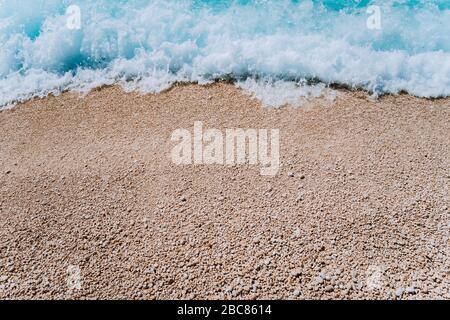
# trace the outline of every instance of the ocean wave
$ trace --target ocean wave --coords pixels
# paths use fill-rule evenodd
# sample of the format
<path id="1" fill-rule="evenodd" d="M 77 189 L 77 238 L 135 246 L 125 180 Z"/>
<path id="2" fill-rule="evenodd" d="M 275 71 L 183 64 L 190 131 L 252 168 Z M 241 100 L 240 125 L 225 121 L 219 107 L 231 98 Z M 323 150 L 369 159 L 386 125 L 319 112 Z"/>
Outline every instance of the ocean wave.
<path id="1" fill-rule="evenodd" d="M 100 0 L 56 1 L 34 0 L 0 0 L 0 106 L 70 90 L 86 92 L 101 85 L 119 84 L 128 91 L 157 92 L 169 88 L 174 82 L 189 82 L 208 83 L 222 79 L 233 79 L 240 83 L 254 79 L 299 83 L 305 80 L 365 89 L 376 94 L 407 92 L 420 97 L 445 97 L 450 95 L 450 2 L 417 0 L 401 1 L 334 1 L 330 0 L 266 1 L 260 0 L 224 1 Z M 368 28 L 367 21 L 374 12 L 367 9 L 376 5 L 380 12 L 380 28 Z M 74 13 L 67 9 L 74 4 L 80 13 L 79 27 L 71 28 L 68 24 Z"/>

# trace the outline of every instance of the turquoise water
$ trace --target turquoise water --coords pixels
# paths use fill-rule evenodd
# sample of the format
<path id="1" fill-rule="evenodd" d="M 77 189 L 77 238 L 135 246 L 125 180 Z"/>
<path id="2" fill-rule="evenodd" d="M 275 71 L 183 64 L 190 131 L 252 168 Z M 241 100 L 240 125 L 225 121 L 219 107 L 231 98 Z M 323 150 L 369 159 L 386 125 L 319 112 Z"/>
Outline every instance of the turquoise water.
<path id="1" fill-rule="evenodd" d="M 118 83 L 128 90 L 139 90 L 145 92 L 159 92 L 177 81 L 192 81 L 206 83 L 223 78 L 241 81 L 249 78 L 291 81 L 312 80 L 328 84 L 337 83 L 378 93 L 396 93 L 403 91 L 422 97 L 437 97 L 450 95 L 450 1 L 438 0 L 381 1 L 331 0 L 297 1 L 243 0 L 180 0 L 176 1 L 142 0 L 0 0 L 0 106 L 38 96 L 43 96 L 69 89 L 88 90 L 100 85 Z M 71 4 L 80 7 L 80 28 L 67 28 L 69 16 L 66 11 Z M 374 5 L 380 8 L 380 29 L 367 28 L 367 20 L 374 14 L 367 12 L 368 7 Z"/>

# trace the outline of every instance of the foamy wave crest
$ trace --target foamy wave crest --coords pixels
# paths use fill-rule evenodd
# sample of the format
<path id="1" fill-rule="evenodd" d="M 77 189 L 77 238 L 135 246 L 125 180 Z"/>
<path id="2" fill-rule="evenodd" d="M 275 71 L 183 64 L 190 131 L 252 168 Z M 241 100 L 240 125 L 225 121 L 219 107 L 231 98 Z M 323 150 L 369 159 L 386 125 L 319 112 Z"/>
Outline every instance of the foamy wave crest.
<path id="1" fill-rule="evenodd" d="M 328 84 L 341 84 L 353 88 L 362 88 L 376 94 L 406 92 L 421 97 L 444 97 L 450 95 L 450 7 L 447 1 L 406 0 L 400 1 L 335 1 L 331 0 L 263 1 L 259 0 L 235 1 L 180 0 L 176 1 L 148 0 L 111 1 L 69 0 L 56 1 L 34 0 L 0 0 L 0 106 L 70 90 L 86 91 L 102 85 L 119 84 L 127 90 L 138 90 L 142 92 L 160 92 L 178 81 L 208 83 L 220 79 L 233 79 L 243 84 L 248 79 L 258 79 L 297 83 L 306 79 Z M 379 6 L 381 14 L 381 29 L 375 30 L 367 28 L 368 5 Z M 80 28 L 67 28 L 68 17 L 66 10 L 70 5 L 78 5 L 81 13 Z M 265 99 L 271 105 L 277 98 Z"/>

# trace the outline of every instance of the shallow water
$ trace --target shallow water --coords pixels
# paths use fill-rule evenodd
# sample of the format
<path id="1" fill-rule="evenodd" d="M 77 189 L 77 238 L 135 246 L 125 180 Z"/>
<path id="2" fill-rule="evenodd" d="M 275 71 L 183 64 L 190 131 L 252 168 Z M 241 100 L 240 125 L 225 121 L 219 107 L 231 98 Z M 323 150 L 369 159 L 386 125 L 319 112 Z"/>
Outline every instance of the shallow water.
<path id="1" fill-rule="evenodd" d="M 242 0 L 238 1 L 186 0 L 169 1 L 155 0 L 76 0 L 0 0 L 0 106 L 69 89 L 86 91 L 101 85 L 118 83 L 128 90 L 155 92 L 168 88 L 174 81 L 191 81 L 206 83 L 219 79 L 235 79 L 241 83 L 251 79 L 268 82 L 315 80 L 327 84 L 336 83 L 365 89 L 377 94 L 405 92 L 422 97 L 450 96 L 450 1 L 401 0 L 375 1 L 330 0 L 296 1 Z M 367 23 L 377 17 L 375 12 L 367 9 L 376 5 L 380 11 L 380 25 Z M 79 29 L 73 11 L 66 11 L 74 3 L 80 10 Z"/>

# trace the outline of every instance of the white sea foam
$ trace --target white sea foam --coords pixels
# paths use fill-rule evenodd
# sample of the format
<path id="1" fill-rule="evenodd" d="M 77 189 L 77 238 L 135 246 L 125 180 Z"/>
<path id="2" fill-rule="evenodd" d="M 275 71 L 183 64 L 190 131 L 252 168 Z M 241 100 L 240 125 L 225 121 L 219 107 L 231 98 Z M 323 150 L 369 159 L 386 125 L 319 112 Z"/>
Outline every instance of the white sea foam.
<path id="1" fill-rule="evenodd" d="M 438 1 L 418 1 L 418 5 L 402 5 L 394 1 L 371 1 L 382 8 L 382 30 L 369 30 L 366 26 L 367 15 L 364 8 L 349 7 L 339 10 L 320 1 L 252 1 L 248 4 L 220 1 L 149 1 L 135 0 L 125 1 L 87 0 L 56 2 L 37 0 L 3 0 L 0 10 L 0 106 L 70 90 L 87 91 L 102 85 L 119 84 L 129 91 L 158 92 L 167 88 L 177 81 L 188 81 L 207 83 L 218 79 L 233 78 L 255 97 L 270 105 L 298 102 L 301 97 L 312 95 L 318 87 L 309 88 L 297 85 L 301 79 L 317 79 L 325 85 L 336 83 L 365 89 L 376 94 L 406 92 L 421 97 L 450 96 L 450 11 Z M 81 30 L 71 30 L 66 27 L 65 9 L 71 4 L 79 4 L 82 14 Z M 273 79 L 272 83 L 252 79 Z"/>
<path id="2" fill-rule="evenodd" d="M 273 107 L 280 107 L 287 104 L 293 106 L 301 106 L 311 98 L 323 97 L 330 101 L 334 100 L 336 96 L 334 90 L 329 89 L 322 83 L 311 85 L 303 82 L 299 82 L 279 80 L 277 81 L 248 79 L 242 82 L 238 82 L 237 86 L 243 90 L 252 97 L 262 102 L 264 106 Z"/>

